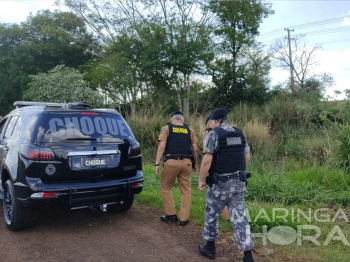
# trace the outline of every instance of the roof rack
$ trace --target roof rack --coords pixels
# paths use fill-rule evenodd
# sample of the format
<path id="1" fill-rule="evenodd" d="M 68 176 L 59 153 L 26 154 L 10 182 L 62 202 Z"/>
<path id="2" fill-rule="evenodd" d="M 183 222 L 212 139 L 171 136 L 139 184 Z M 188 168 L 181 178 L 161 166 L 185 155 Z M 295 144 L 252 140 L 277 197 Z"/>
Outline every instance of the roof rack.
<path id="1" fill-rule="evenodd" d="M 90 109 L 90 106 L 81 102 L 63 103 L 55 103 L 37 102 L 21 101 L 17 101 L 13 104 L 16 108 L 20 108 L 30 106 L 41 106 L 53 108 L 73 109 L 78 109 L 76 110 L 83 109 Z"/>

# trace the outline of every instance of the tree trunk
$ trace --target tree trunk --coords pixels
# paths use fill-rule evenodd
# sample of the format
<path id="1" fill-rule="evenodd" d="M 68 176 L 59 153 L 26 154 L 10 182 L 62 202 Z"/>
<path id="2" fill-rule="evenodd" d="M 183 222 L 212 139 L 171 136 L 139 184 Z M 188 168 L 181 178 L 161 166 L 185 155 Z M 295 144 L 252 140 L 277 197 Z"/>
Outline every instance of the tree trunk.
<path id="1" fill-rule="evenodd" d="M 185 115 L 189 115 L 189 101 L 188 97 L 190 90 L 189 79 L 189 75 L 185 74 L 184 77 L 184 81 L 183 90 L 185 91 L 184 93 L 185 95 L 183 99 L 183 114 Z"/>
<path id="2" fill-rule="evenodd" d="M 179 90 L 177 93 L 178 104 L 178 108 L 182 111 L 183 111 L 182 104 L 181 96 L 181 92 Z"/>
<path id="3" fill-rule="evenodd" d="M 136 105 L 134 101 L 132 102 L 130 102 L 131 112 L 131 116 L 134 117 L 135 117 L 136 113 Z"/>

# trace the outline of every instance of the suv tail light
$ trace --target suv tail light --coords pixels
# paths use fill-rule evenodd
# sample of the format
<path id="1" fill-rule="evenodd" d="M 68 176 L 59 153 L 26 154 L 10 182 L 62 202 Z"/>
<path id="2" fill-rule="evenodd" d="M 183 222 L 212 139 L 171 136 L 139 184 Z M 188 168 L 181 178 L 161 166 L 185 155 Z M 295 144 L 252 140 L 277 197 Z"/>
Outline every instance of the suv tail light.
<path id="1" fill-rule="evenodd" d="M 142 182 L 139 182 L 131 184 L 131 188 L 136 188 L 144 186 L 143 185 L 143 183 Z"/>
<path id="2" fill-rule="evenodd" d="M 98 115 L 98 113 L 96 112 L 82 112 L 79 114 L 84 115 Z"/>
<path id="3" fill-rule="evenodd" d="M 34 146 L 36 145 L 21 144 L 20 147 L 20 152 L 23 157 L 27 159 L 34 160 L 53 160 L 54 158 L 54 153 L 52 149 L 44 147 Z"/>
<path id="4" fill-rule="evenodd" d="M 30 196 L 33 198 L 56 198 L 57 196 L 57 192 L 41 192 L 39 193 L 35 193 Z"/>
<path id="5" fill-rule="evenodd" d="M 129 149 L 129 157 L 139 156 L 141 153 L 140 146 L 138 142 L 137 144 L 131 145 Z"/>

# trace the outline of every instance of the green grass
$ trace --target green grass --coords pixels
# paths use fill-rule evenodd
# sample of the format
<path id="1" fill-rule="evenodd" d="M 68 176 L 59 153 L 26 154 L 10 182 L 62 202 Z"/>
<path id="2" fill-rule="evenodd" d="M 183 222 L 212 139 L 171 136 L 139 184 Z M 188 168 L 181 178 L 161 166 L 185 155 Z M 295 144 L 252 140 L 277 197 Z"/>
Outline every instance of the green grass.
<path id="1" fill-rule="evenodd" d="M 314 168 L 281 174 L 276 174 L 272 175 L 268 174 L 261 175 L 259 174 L 255 174 L 249 183 L 249 189 L 246 196 L 246 200 L 266 201 L 279 203 L 288 205 L 298 203 L 310 205 L 327 205 L 348 206 L 350 203 L 350 176 L 339 170 L 332 170 L 318 167 L 320 168 Z"/>
<path id="2" fill-rule="evenodd" d="M 254 174 L 248 185 L 246 197 L 246 208 L 249 215 L 252 233 L 262 233 L 265 225 L 268 231 L 277 226 L 289 227 L 297 232 L 298 228 L 302 236 L 314 236 L 316 231 L 312 229 L 300 229 L 303 225 L 319 227 L 320 235 L 317 239 L 318 245 L 309 240 L 301 238 L 301 246 L 295 241 L 288 245 L 276 245 L 267 240 L 267 246 L 262 246 L 262 238 L 253 238 L 263 252 L 272 248 L 274 254 L 268 255 L 266 261 L 279 261 L 283 260 L 296 261 L 301 258 L 310 261 L 338 261 L 342 262 L 349 261 L 350 254 L 349 249 L 342 241 L 334 239 L 330 241 L 328 245 L 323 245 L 334 227 L 338 227 L 350 243 L 350 229 L 346 220 L 350 218 L 350 210 L 348 206 L 350 202 L 350 176 L 337 170 L 328 170 L 324 168 L 310 168 L 310 169 L 280 174 Z M 163 210 L 163 206 L 160 188 L 160 176 L 154 175 L 154 166 L 145 165 L 143 170 L 145 179 L 143 192 L 137 196 L 137 200 L 156 209 Z M 192 223 L 202 226 L 204 221 L 205 199 L 206 191 L 201 191 L 197 189 L 198 175 L 194 173 L 191 178 L 192 190 L 192 202 L 190 218 Z M 232 227 L 230 221 L 219 220 L 221 232 L 232 232 Z M 173 194 L 177 210 L 179 210 L 180 196 L 179 189 L 176 183 L 173 189 Z M 345 213 L 336 215 L 340 208 Z M 334 236 L 339 236 L 338 232 Z"/>

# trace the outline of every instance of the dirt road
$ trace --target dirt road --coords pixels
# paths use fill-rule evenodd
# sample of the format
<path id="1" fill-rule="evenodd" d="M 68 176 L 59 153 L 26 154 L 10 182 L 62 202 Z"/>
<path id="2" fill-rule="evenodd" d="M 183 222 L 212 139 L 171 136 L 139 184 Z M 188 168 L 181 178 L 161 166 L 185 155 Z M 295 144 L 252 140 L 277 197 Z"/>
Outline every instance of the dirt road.
<path id="1" fill-rule="evenodd" d="M 49 208 L 42 209 L 40 214 L 35 215 L 33 225 L 30 229 L 18 232 L 12 232 L 7 229 L 3 219 L 2 199 L 0 202 L 0 262 L 36 261 L 60 261 L 71 262 L 82 261 L 119 261 L 123 262 L 128 261 L 156 262 L 161 261 L 184 261 L 189 262 L 210 261 L 198 254 L 198 244 L 203 243 L 201 235 L 201 228 L 192 224 L 182 227 L 177 224 L 167 224 L 160 221 L 161 211 L 151 209 L 136 203 L 132 209 L 124 213 L 111 213 L 88 209 L 72 211 L 65 211 Z M 231 238 L 231 234 L 221 235 L 218 245 L 216 261 L 239 261 L 242 256 Z"/>

